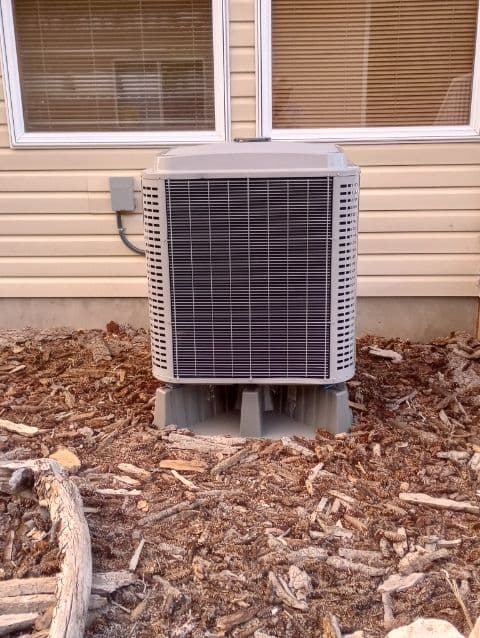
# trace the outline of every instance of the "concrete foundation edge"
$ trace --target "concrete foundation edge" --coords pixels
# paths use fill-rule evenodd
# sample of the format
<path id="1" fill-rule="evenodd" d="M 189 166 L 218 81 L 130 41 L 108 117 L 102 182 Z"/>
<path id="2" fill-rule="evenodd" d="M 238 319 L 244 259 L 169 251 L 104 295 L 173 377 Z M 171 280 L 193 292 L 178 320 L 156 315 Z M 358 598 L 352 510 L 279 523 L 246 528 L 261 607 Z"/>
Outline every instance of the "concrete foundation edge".
<path id="1" fill-rule="evenodd" d="M 476 335 L 477 329 L 479 301 L 478 297 L 359 297 L 358 302 L 357 324 L 359 336 L 367 334 L 390 337 L 395 336 L 420 341 L 424 341 L 443 336 L 454 330 L 463 330 Z M 147 300 L 142 298 L 4 298 L 0 300 L 0 328 L 21 328 L 26 327 L 43 328 L 65 326 L 79 329 L 102 328 L 111 320 L 144 328 L 148 327 Z"/>

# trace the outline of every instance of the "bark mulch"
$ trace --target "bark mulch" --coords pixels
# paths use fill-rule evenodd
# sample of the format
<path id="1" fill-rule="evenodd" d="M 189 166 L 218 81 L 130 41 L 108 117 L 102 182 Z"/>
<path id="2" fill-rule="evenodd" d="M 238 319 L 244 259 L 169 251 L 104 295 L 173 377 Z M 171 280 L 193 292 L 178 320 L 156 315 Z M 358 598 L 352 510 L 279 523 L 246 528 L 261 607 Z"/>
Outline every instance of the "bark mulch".
<path id="1" fill-rule="evenodd" d="M 18 459 L 48 456 L 63 446 L 76 453 L 82 468 L 73 477 L 81 491 L 92 538 L 94 571 L 126 570 L 137 546 L 144 540 L 134 583 L 112 594 L 108 606 L 92 612 L 87 633 L 90 638 L 248 636 L 264 637 L 339 636 L 363 630 L 366 637 L 384 636 L 389 629 L 422 616 L 446 619 L 464 633 L 480 612 L 480 342 L 460 333 L 427 345 L 370 337 L 359 340 L 357 374 L 349 386 L 355 421 L 351 434 L 334 436 L 320 429 L 315 440 L 293 439 L 283 441 L 200 438 L 173 427 L 160 431 L 152 426 L 153 396 L 158 383 L 151 375 L 147 333 L 110 323 L 105 331 L 37 330 L 0 331 L 0 419 L 36 426 L 41 431 L 29 438 L 0 429 L 0 458 Z M 33 495 L 0 496 L 0 579 L 56 574 L 58 570 L 58 549 Z M 399 363 L 370 353 L 371 345 L 401 354 Z M 443 501 L 424 504 L 426 495 Z M 394 574 L 402 585 L 390 586 Z"/>

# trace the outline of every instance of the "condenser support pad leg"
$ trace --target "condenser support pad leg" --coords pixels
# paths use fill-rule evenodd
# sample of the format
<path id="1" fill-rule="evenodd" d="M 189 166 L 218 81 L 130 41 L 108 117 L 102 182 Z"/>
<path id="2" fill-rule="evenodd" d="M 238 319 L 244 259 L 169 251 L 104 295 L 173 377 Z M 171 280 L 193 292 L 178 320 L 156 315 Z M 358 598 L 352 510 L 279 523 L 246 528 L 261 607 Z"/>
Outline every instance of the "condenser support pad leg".
<path id="1" fill-rule="evenodd" d="M 317 424 L 320 429 L 324 429 L 333 434 L 347 432 L 351 427 L 353 419 L 351 410 L 349 406 L 349 398 L 346 383 L 342 383 L 322 389 L 319 393 L 319 404 L 320 409 L 317 415 Z"/>
<path id="2" fill-rule="evenodd" d="M 331 392 L 334 396 L 332 399 L 334 406 L 333 422 L 336 424 L 336 433 L 347 432 L 351 428 L 353 421 L 352 411 L 349 405 L 349 396 L 346 383 L 341 383 L 332 388 L 328 388 L 327 392 Z"/>
<path id="3" fill-rule="evenodd" d="M 262 437 L 263 395 L 261 389 L 244 389 L 242 393 L 240 421 L 240 436 L 245 437 Z"/>
<path id="4" fill-rule="evenodd" d="M 346 383 L 341 383 L 329 386 L 298 386 L 290 388 L 289 399 L 289 414 L 296 421 L 312 428 L 313 437 L 317 428 L 335 434 L 348 431 L 352 424 L 352 415 L 349 405 L 349 399 Z"/>
<path id="5" fill-rule="evenodd" d="M 208 386 L 196 385 L 173 385 L 158 388 L 156 392 L 154 419 L 154 425 L 160 428 L 170 425 L 175 425 L 179 427 L 190 427 L 195 424 L 211 417 L 222 411 L 221 402 L 217 396 L 211 393 Z"/>

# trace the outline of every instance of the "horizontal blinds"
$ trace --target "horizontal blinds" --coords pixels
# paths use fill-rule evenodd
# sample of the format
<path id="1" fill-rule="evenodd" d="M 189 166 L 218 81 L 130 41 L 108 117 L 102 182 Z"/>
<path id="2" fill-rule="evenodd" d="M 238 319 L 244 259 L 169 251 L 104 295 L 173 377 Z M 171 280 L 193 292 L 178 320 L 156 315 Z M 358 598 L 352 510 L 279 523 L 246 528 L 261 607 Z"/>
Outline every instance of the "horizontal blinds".
<path id="1" fill-rule="evenodd" d="M 272 61 L 273 127 L 281 128 L 464 125 L 469 123 L 478 0 L 312 0 L 272 0 Z"/>
<path id="2" fill-rule="evenodd" d="M 69 131 L 145 131 L 214 130 L 214 90 L 211 0 L 84 0 L 76 2 L 61 0 L 14 0 L 14 17 L 26 132 Z"/>

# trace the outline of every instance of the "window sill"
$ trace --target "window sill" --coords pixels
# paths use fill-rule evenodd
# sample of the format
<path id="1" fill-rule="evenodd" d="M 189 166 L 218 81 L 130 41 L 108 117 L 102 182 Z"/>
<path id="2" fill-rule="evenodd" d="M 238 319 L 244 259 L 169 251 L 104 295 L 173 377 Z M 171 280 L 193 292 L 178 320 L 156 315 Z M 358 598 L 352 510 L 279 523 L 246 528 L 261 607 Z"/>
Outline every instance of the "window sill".
<path id="1" fill-rule="evenodd" d="M 224 136 L 213 131 L 191 132 L 179 131 L 170 133 L 146 132 L 80 133 L 24 133 L 11 139 L 11 148 L 29 148 L 33 149 L 44 148 L 136 148 L 183 145 L 226 141 Z"/>
<path id="2" fill-rule="evenodd" d="M 479 131 L 471 126 L 433 126 L 431 127 L 404 127 L 348 128 L 302 129 L 275 129 L 264 133 L 274 140 L 349 143 L 377 143 L 420 142 L 469 141 L 480 141 Z"/>

